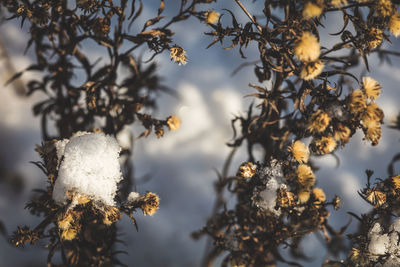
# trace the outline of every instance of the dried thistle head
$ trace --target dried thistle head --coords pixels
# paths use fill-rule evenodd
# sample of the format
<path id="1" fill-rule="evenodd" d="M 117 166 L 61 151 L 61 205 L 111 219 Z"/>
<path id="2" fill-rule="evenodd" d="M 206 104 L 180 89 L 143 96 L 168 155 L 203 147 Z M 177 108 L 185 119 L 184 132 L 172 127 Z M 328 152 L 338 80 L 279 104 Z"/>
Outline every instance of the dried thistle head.
<path id="1" fill-rule="evenodd" d="M 307 1 L 304 5 L 304 10 L 303 8 L 302 14 L 303 18 L 307 20 L 315 17 L 319 17 L 322 14 L 324 5 L 323 2 L 324 1 Z"/>
<path id="2" fill-rule="evenodd" d="M 317 154 L 322 154 L 320 155 L 327 154 L 328 154 L 334 151 L 337 145 L 337 143 L 333 137 L 329 135 L 330 136 L 323 136 L 319 138 L 314 138 L 311 144 L 312 147 Z"/>
<path id="3" fill-rule="evenodd" d="M 350 128 L 342 124 L 339 124 L 335 127 L 334 132 L 334 139 L 339 142 L 339 140 L 342 144 L 342 145 L 346 144 L 349 140 L 351 133 L 351 132 Z"/>
<path id="4" fill-rule="evenodd" d="M 351 113 L 356 114 L 358 114 L 365 110 L 366 106 L 366 97 L 362 90 L 356 90 L 352 92 L 349 97 L 349 101 L 348 105 Z"/>
<path id="5" fill-rule="evenodd" d="M 206 20 L 205 18 L 206 23 L 211 24 L 216 24 L 218 22 L 220 15 L 219 13 L 212 10 L 210 10 L 206 12 Z"/>
<path id="6" fill-rule="evenodd" d="M 286 188 L 280 188 L 278 194 L 277 198 L 277 202 L 280 207 L 291 207 L 295 205 L 294 196 L 293 192 L 288 191 Z"/>
<path id="7" fill-rule="evenodd" d="M 103 223 L 106 225 L 110 225 L 117 221 L 121 218 L 121 214 L 118 208 L 114 207 L 106 207 L 103 212 Z"/>
<path id="8" fill-rule="evenodd" d="M 305 62 L 313 62 L 317 60 L 319 58 L 320 54 L 320 44 L 316 36 L 310 32 L 303 32 L 299 39 L 297 41 L 294 48 L 294 52 L 297 58 L 302 61 Z"/>
<path id="9" fill-rule="evenodd" d="M 158 195 L 154 193 L 147 191 L 145 195 L 140 198 L 142 199 L 140 199 L 142 203 L 140 207 L 143 211 L 144 215 L 148 215 L 152 216 L 158 210 L 159 206 L 159 200 L 160 200 Z"/>
<path id="10" fill-rule="evenodd" d="M 372 122 L 366 130 L 364 130 L 366 140 L 371 141 L 373 146 L 377 145 L 381 137 L 382 131 L 381 126 L 379 122 L 374 122 L 373 124 Z"/>
<path id="11" fill-rule="evenodd" d="M 381 86 L 377 81 L 370 77 L 363 77 L 362 82 L 362 88 L 364 92 L 366 97 L 370 99 L 376 100 L 379 96 L 381 92 L 382 87 Z"/>
<path id="12" fill-rule="evenodd" d="M 393 186 L 394 189 L 396 190 L 400 190 L 400 175 L 395 175 L 397 176 L 393 176 L 391 179 L 391 182 Z"/>
<path id="13" fill-rule="evenodd" d="M 313 188 L 312 192 L 314 199 L 314 204 L 317 205 L 318 205 L 326 201 L 326 196 L 324 192 L 321 188 Z"/>
<path id="14" fill-rule="evenodd" d="M 386 203 L 386 194 L 373 188 L 374 189 L 368 189 L 366 193 L 366 200 L 373 205 L 375 206 L 373 207 L 379 207 Z"/>
<path id="15" fill-rule="evenodd" d="M 297 181 L 301 187 L 307 188 L 313 186 L 315 183 L 316 179 L 311 167 L 305 164 L 300 164 L 297 169 L 296 171 L 297 177 Z"/>
<path id="16" fill-rule="evenodd" d="M 237 176 L 243 178 L 247 179 L 252 178 L 255 174 L 257 170 L 257 166 L 254 163 L 250 162 L 245 162 L 241 164 L 237 172 Z"/>
<path id="17" fill-rule="evenodd" d="M 304 64 L 301 70 L 300 77 L 305 80 L 310 80 L 314 79 L 321 74 L 322 70 L 323 70 L 324 66 L 323 62 L 321 60 L 317 60 L 317 61 Z"/>
<path id="18" fill-rule="evenodd" d="M 368 51 L 370 51 L 377 47 L 382 43 L 383 35 L 383 30 L 376 27 L 371 27 L 367 33 L 366 38 L 365 38 L 367 43 L 366 43 Z"/>
<path id="19" fill-rule="evenodd" d="M 68 241 L 70 241 L 76 238 L 78 232 L 76 228 L 71 227 L 69 228 L 68 228 L 62 231 L 61 236 L 62 239 Z"/>
<path id="20" fill-rule="evenodd" d="M 181 122 L 179 118 L 177 116 L 173 115 L 167 118 L 167 124 L 169 128 L 169 129 L 174 131 L 179 129 L 181 124 Z"/>
<path id="21" fill-rule="evenodd" d="M 69 211 L 64 214 L 61 214 L 61 216 L 59 216 L 59 218 L 57 222 L 58 227 L 63 230 L 67 229 L 71 227 L 74 221 L 73 213 L 70 211 Z"/>
<path id="22" fill-rule="evenodd" d="M 395 12 L 390 18 L 388 25 L 389 30 L 391 34 L 392 34 L 396 37 L 400 36 L 400 14 L 397 12 Z"/>
<path id="23" fill-rule="evenodd" d="M 186 65 L 187 63 L 186 51 L 182 48 L 178 46 L 174 46 L 170 48 L 170 54 L 171 60 L 172 60 L 180 65 Z"/>
<path id="24" fill-rule="evenodd" d="M 375 9 L 381 16 L 386 17 L 390 16 L 393 12 L 394 10 L 393 6 L 392 1 L 388 0 L 379 0 L 375 2 Z"/>
<path id="25" fill-rule="evenodd" d="M 320 109 L 317 110 L 317 111 L 313 113 L 308 122 L 307 130 L 312 133 L 319 133 L 325 131 L 325 130 L 329 125 L 331 121 L 331 119 L 329 115 L 325 112 Z"/>
<path id="26" fill-rule="evenodd" d="M 383 120 L 384 116 L 383 110 L 379 108 L 379 107 L 376 103 L 372 102 L 373 103 L 368 104 L 361 118 L 364 126 L 367 128 L 373 127 L 375 125 L 373 124 L 379 123 Z"/>
<path id="27" fill-rule="evenodd" d="M 307 163 L 309 158 L 309 148 L 304 143 L 299 140 L 296 140 L 290 147 L 289 145 L 288 151 L 291 152 L 293 157 L 297 162 L 302 163 Z"/>
<path id="28" fill-rule="evenodd" d="M 304 204 L 308 202 L 310 198 L 310 191 L 306 190 L 301 190 L 303 191 L 299 191 L 297 197 L 298 197 L 298 201 L 300 204 Z"/>

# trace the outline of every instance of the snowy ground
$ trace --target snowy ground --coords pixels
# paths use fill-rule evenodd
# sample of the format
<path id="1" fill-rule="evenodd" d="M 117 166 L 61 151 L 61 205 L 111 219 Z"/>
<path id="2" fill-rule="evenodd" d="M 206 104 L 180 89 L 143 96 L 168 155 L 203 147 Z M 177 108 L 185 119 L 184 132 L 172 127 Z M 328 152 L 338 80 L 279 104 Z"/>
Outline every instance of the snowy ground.
<path id="1" fill-rule="evenodd" d="M 178 93 L 179 99 L 165 95 L 159 100 L 160 108 L 157 114 L 176 114 L 182 119 L 182 126 L 179 131 L 167 133 L 163 139 L 152 137 L 135 142 L 134 159 L 136 177 L 143 177 L 149 174 L 151 178 L 138 183 L 138 191 L 142 193 L 146 190 L 158 193 L 161 199 L 160 210 L 153 217 L 138 215 L 139 230 L 138 234 L 127 218 L 120 223 L 122 239 L 127 243 L 125 249 L 129 254 L 120 257 L 127 265 L 144 266 L 198 266 L 204 251 L 205 240 L 193 241 L 188 235 L 204 225 L 212 209 L 214 198 L 213 183 L 216 179 L 214 169 L 220 169 L 229 151 L 225 144 L 232 136 L 230 121 L 235 114 L 243 113 L 250 102 L 242 98 L 251 91 L 246 84 L 256 81 L 251 68 L 244 69 L 232 78 L 229 74 L 241 63 L 237 51 L 226 51 L 216 46 L 208 50 L 204 49 L 211 40 L 203 35 L 207 28 L 198 25 L 198 21 L 192 20 L 176 27 L 177 42 L 188 51 L 189 63 L 185 66 L 177 66 L 169 61 L 168 55 L 160 56 L 158 60 L 166 83 Z M 23 209 L 32 189 L 44 186 L 45 178 L 36 167 L 28 162 L 38 160 L 34 150 L 34 145 L 41 142 L 39 119 L 31 115 L 31 108 L 40 96 L 25 99 L 16 95 L 10 86 L 0 89 L 0 140 L 2 147 L 0 151 L 1 167 L 17 171 L 24 177 L 25 185 L 24 192 L 16 196 L 6 185 L 0 184 L 0 219 L 4 222 L 9 233 L 19 224 L 34 225 L 38 220 Z M 321 169 L 316 173 L 318 186 L 324 189 L 329 200 L 337 193 L 343 198 L 343 208 L 338 212 L 332 212 L 331 223 L 336 227 L 342 227 L 348 220 L 347 210 L 357 213 L 368 211 L 368 206 L 356 193 L 365 182 L 364 169 L 372 169 L 378 177 L 386 177 L 386 164 L 400 150 L 399 133 L 384 126 L 382 139 L 378 147 L 372 147 L 362 140 L 362 134 L 357 134 L 344 149 L 336 153 L 340 159 L 340 166 L 336 167 L 336 160 L 332 155 L 316 160 Z M 398 104 L 400 96 L 397 88 L 400 81 L 400 60 L 393 60 L 393 66 L 380 65 L 375 58 L 371 62 L 372 76 L 383 85 L 383 93 L 378 102 L 385 112 L 385 126 L 389 124 L 399 111 Z M 0 266 L 43 266 L 46 258 L 45 251 L 35 246 L 17 250 L 8 245 L 0 236 Z M 21 56 L 26 41 L 16 26 L 11 25 L 0 29 L 4 40 L 10 49 L 15 67 L 20 70 L 29 63 L 29 57 Z M 304 263 L 308 266 L 318 266 L 326 256 L 318 237 L 312 235 L 304 242 L 304 251 L 313 259 L 313 263 Z M 239 151 L 232 166 L 238 166 L 246 157 L 245 151 Z M 247 52 L 248 61 L 257 60 L 257 54 L 252 46 Z M 393 40 L 393 49 L 400 49 L 400 40 Z M 246 22 L 246 16 L 238 15 L 240 22 Z M 330 32 L 334 32 L 335 24 L 328 24 Z M 322 37 L 323 42 L 330 43 L 328 36 Z M 357 224 L 353 223 L 349 230 L 354 230 Z M 234 6 L 235 14 L 241 13 Z"/>

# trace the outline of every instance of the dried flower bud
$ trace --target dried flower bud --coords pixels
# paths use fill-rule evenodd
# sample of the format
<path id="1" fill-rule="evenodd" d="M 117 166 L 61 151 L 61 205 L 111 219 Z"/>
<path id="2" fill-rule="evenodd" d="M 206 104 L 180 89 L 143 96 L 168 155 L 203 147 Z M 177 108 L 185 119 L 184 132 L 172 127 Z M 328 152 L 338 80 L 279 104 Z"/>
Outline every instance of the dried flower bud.
<path id="1" fill-rule="evenodd" d="M 257 168 L 257 166 L 251 162 L 245 162 L 240 165 L 240 166 L 237 173 L 237 176 L 240 177 L 247 179 L 251 178 L 255 175 Z"/>
<path id="2" fill-rule="evenodd" d="M 177 130 L 179 129 L 181 124 L 180 120 L 177 116 L 173 115 L 168 118 L 167 119 L 167 124 L 170 130 Z"/>
<path id="3" fill-rule="evenodd" d="M 378 191 L 374 189 L 370 190 L 370 188 L 367 192 L 366 196 L 366 200 L 372 204 L 373 204 L 375 208 L 378 207 L 382 206 L 386 201 L 386 194 L 382 192 Z"/>
<path id="4" fill-rule="evenodd" d="M 175 46 L 170 48 L 170 54 L 171 60 L 172 60 L 180 65 L 186 65 L 187 62 L 186 51 L 182 48 L 178 46 Z"/>
<path id="5" fill-rule="evenodd" d="M 381 86 L 377 81 L 370 77 L 363 77 L 362 83 L 363 87 L 362 88 L 367 98 L 369 98 L 375 100 L 378 98 L 381 92 L 382 87 Z"/>
<path id="6" fill-rule="evenodd" d="M 393 12 L 394 11 L 392 3 L 390 0 L 377 0 L 375 4 L 375 10 L 383 16 L 386 17 L 390 16 Z"/>
<path id="7" fill-rule="evenodd" d="M 77 230 L 74 228 L 69 228 L 64 230 L 63 229 L 61 236 L 61 237 L 63 240 L 67 240 L 69 241 L 75 239 L 77 234 Z"/>
<path id="8" fill-rule="evenodd" d="M 103 215 L 103 223 L 106 225 L 110 225 L 115 222 L 119 220 L 121 217 L 120 211 L 115 207 L 107 207 L 104 212 Z"/>
<path id="9" fill-rule="evenodd" d="M 331 119 L 328 114 L 323 111 L 320 109 L 317 110 L 317 111 L 313 113 L 308 122 L 307 130 L 312 133 L 319 133 L 325 131 L 325 129 L 329 126 Z"/>
<path id="10" fill-rule="evenodd" d="M 302 13 L 303 18 L 307 20 L 315 17 L 319 17 L 322 13 L 323 9 L 323 1 L 317 1 L 317 3 L 311 2 L 313 1 L 309 1 L 305 3 Z"/>
<path id="11" fill-rule="evenodd" d="M 305 188 L 307 188 L 313 186 L 315 183 L 316 178 L 310 166 L 304 164 L 300 164 L 302 165 L 299 165 L 296 172 L 297 174 L 297 180 L 300 185 Z"/>
<path id="12" fill-rule="evenodd" d="M 211 24 L 216 24 L 218 22 L 220 15 L 218 12 L 212 11 L 209 10 L 206 14 L 206 23 Z"/>
<path id="13" fill-rule="evenodd" d="M 350 128 L 339 123 L 335 129 L 334 134 L 334 138 L 336 141 L 340 141 L 342 144 L 342 145 L 347 143 L 349 140 L 351 133 L 351 132 Z"/>
<path id="14" fill-rule="evenodd" d="M 350 111 L 354 114 L 356 114 L 360 113 L 365 110 L 366 106 L 366 97 L 364 93 L 360 90 L 356 90 L 352 92 L 349 98 L 349 107 Z"/>
<path id="15" fill-rule="evenodd" d="M 382 132 L 380 123 L 378 122 L 374 122 L 376 123 L 371 123 L 368 128 L 364 131 L 365 135 L 365 139 L 372 142 L 373 147 L 374 146 L 378 144 L 379 140 L 381 137 Z"/>
<path id="16" fill-rule="evenodd" d="M 372 27 L 366 36 L 367 46 L 368 50 L 371 50 L 377 47 L 382 43 L 383 35 L 383 30 L 378 28 Z"/>
<path id="17" fill-rule="evenodd" d="M 300 76 L 302 79 L 307 80 L 311 80 L 315 78 L 320 75 L 324 67 L 324 65 L 322 61 L 321 60 L 317 60 L 317 61 L 304 64 L 301 71 Z"/>
<path id="18" fill-rule="evenodd" d="M 144 215 L 148 215 L 152 216 L 157 210 L 159 207 L 159 197 L 157 194 L 147 191 L 147 193 L 143 196 L 142 196 L 140 200 L 143 202 L 140 208 L 143 210 Z"/>
<path id="19" fill-rule="evenodd" d="M 391 16 L 391 17 L 389 21 L 388 26 L 390 33 L 391 33 L 396 37 L 400 36 L 400 14 L 397 12 Z"/>
<path id="20" fill-rule="evenodd" d="M 362 116 L 362 120 L 364 127 L 368 128 L 373 127 L 376 123 L 380 123 L 383 119 L 384 118 L 384 114 L 383 112 L 376 103 L 371 103 L 369 104 L 368 104 L 366 109 Z"/>
<path id="21" fill-rule="evenodd" d="M 315 201 L 314 202 L 315 205 L 318 205 L 326 201 L 326 196 L 324 192 L 321 188 L 313 188 L 312 193 L 314 197 Z"/>
<path id="22" fill-rule="evenodd" d="M 335 210 L 339 210 L 339 209 L 341 205 L 341 200 L 339 196 L 335 196 L 335 198 L 333 200 L 333 206 Z"/>
<path id="23" fill-rule="evenodd" d="M 319 58 L 320 54 L 320 44 L 315 35 L 314 35 L 310 32 L 304 32 L 301 36 L 297 42 L 295 46 L 294 51 L 295 54 L 298 59 L 304 62 L 311 62 L 315 61 Z"/>
<path id="24" fill-rule="evenodd" d="M 300 163 L 307 163 L 309 158 L 309 150 L 307 146 L 302 142 L 300 140 L 296 140 L 288 149 L 288 151 L 291 152 L 295 160 Z"/>
<path id="25" fill-rule="evenodd" d="M 287 189 L 282 188 L 279 190 L 277 202 L 279 206 L 284 207 L 289 207 L 294 206 L 295 202 L 294 199 L 294 195 L 292 192 L 285 190 Z"/>
<path id="26" fill-rule="evenodd" d="M 299 191 L 298 194 L 298 200 L 300 204 L 304 204 L 308 202 L 310 198 L 310 192 L 308 191 Z"/>
<path id="27" fill-rule="evenodd" d="M 337 144 L 334 138 L 330 136 L 322 136 L 324 137 L 312 139 L 314 140 L 312 142 L 311 144 L 314 150 L 317 154 L 328 154 L 334 151 L 337 145 Z"/>
<path id="28" fill-rule="evenodd" d="M 59 228 L 64 230 L 70 228 L 72 223 L 73 223 L 74 219 L 72 213 L 73 212 L 66 212 L 66 213 L 61 215 L 58 220 L 57 223 L 57 224 Z"/>

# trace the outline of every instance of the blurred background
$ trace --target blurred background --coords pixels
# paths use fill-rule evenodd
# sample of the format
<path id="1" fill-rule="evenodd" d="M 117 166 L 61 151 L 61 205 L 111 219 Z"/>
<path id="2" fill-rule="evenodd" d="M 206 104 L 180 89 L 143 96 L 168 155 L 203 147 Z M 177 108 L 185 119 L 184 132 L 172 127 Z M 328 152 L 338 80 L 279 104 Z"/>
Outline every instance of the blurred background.
<path id="1" fill-rule="evenodd" d="M 120 257 L 121 261 L 130 266 L 199 266 L 205 250 L 207 239 L 191 240 L 190 233 L 203 227 L 212 211 L 215 195 L 213 185 L 217 178 L 215 170 L 220 170 L 230 150 L 225 144 L 233 139 L 230 123 L 235 115 L 244 114 L 252 100 L 243 96 L 253 92 L 248 83 L 258 83 L 251 66 L 243 69 L 232 77 L 232 73 L 241 63 L 256 61 L 258 57 L 257 48 L 251 44 L 245 52 L 247 59 L 241 59 L 237 49 L 225 50 L 218 45 L 205 49 L 212 39 L 203 34 L 211 29 L 194 18 L 174 26 L 175 42 L 188 51 L 188 65 L 179 66 L 170 61 L 168 52 L 156 57 L 164 83 L 176 92 L 178 96 L 160 95 L 158 100 L 159 108 L 154 115 L 174 114 L 180 117 L 183 125 L 177 132 L 168 132 L 161 140 L 152 135 L 135 141 L 133 157 L 137 189 L 142 194 L 147 189 L 160 195 L 161 203 L 159 211 L 151 218 L 137 213 L 138 233 L 127 217 L 118 223 L 120 228 L 120 238 L 126 243 L 118 246 L 129 253 Z M 3 86 L 15 71 L 21 71 L 33 61 L 30 52 L 24 53 L 28 38 L 28 27 L 20 28 L 17 21 L 3 23 L 0 28 L 1 43 L 0 66 L 0 218 L 8 235 L 19 225 L 34 226 L 41 219 L 31 215 L 24 208 L 34 189 L 46 187 L 46 178 L 37 167 L 28 162 L 40 160 L 33 148 L 42 141 L 39 118 L 33 116 L 31 107 L 43 97 L 39 93 L 29 97 L 24 96 L 23 82 L 38 73 L 26 73 L 16 84 Z M 350 220 L 349 211 L 359 214 L 368 211 L 369 207 L 357 194 L 365 182 L 365 168 L 375 170 L 374 177 L 387 177 L 387 164 L 400 149 L 400 133 L 388 128 L 400 110 L 399 105 L 400 60 L 394 57 L 391 65 L 381 64 L 375 56 L 370 56 L 371 76 L 383 85 L 382 95 L 377 102 L 386 114 L 381 142 L 375 147 L 362 140 L 363 134 L 358 132 L 345 148 L 336 152 L 340 165 L 334 156 L 326 156 L 314 160 L 321 169 L 316 173 L 318 186 L 324 189 L 329 200 L 337 194 L 343 199 L 342 209 L 331 212 L 330 224 L 339 229 Z M 47 250 L 41 248 L 44 244 L 17 249 L 8 244 L 7 237 L 0 236 L 0 266 L 42 266 L 46 264 Z M 333 256 L 326 253 L 322 235 L 311 234 L 302 242 L 303 250 L 310 260 L 298 262 L 306 266 L 320 266 L 323 260 Z M 321 30 L 321 44 L 330 48 L 336 39 L 328 34 L 336 32 L 342 27 L 342 20 L 339 13 L 323 19 L 326 29 Z M 249 20 L 232 1 L 212 6 L 216 11 L 224 15 L 222 20 L 229 24 L 230 18 L 222 8 L 229 8 L 242 24 Z M 144 19 L 155 16 L 159 1 L 146 1 L 144 12 L 138 24 L 142 26 Z M 230 169 L 230 174 L 236 173 L 236 169 L 248 156 L 243 148 L 236 155 Z M 177 13 L 175 3 L 166 2 L 165 16 L 172 16 Z M 249 1 L 243 1 L 251 14 L 260 15 L 261 9 Z M 392 38 L 392 45 L 385 43 L 390 49 L 400 51 L 400 41 Z M 101 57 L 103 52 L 89 48 L 92 58 Z M 352 232 L 358 228 L 354 219 L 347 231 Z M 142 129 L 132 126 L 131 130 L 138 137 Z M 357 76 L 365 70 L 361 67 L 355 70 Z M 396 165 L 395 171 L 399 172 L 400 166 Z M 148 54 L 143 50 L 145 60 Z M 283 248 L 282 255 L 288 255 Z M 228 41 L 223 47 L 230 46 Z"/>

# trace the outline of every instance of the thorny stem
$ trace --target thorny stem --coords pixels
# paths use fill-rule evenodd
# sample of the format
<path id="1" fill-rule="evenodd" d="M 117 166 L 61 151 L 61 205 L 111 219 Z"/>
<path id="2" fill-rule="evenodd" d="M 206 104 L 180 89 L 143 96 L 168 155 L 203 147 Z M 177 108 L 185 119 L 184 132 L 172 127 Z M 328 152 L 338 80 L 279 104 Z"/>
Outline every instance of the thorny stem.
<path id="1" fill-rule="evenodd" d="M 262 27 L 257 23 L 253 17 L 247 10 L 240 1 L 241 0 L 235 0 L 235 1 L 240 7 L 248 17 L 256 26 L 259 32 L 262 33 Z"/>

